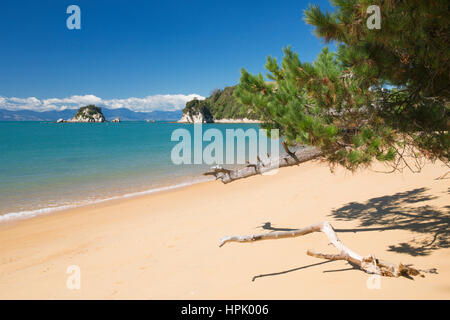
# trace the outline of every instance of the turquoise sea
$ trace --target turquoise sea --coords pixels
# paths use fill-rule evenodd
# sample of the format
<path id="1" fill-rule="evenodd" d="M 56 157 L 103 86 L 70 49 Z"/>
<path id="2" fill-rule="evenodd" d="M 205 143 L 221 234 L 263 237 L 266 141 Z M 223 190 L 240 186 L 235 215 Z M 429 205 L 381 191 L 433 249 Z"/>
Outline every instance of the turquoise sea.
<path id="1" fill-rule="evenodd" d="M 195 165 L 174 165 L 171 160 L 171 150 L 178 142 L 171 142 L 172 132 L 178 128 L 184 128 L 193 133 L 194 125 L 158 122 L 154 123 L 140 122 L 104 123 L 74 123 L 58 124 L 47 122 L 0 122 L 0 222 L 18 218 L 28 217 L 61 209 L 122 197 L 155 192 L 187 185 L 210 179 L 202 175 L 210 166 L 205 164 Z M 205 124 L 202 129 L 215 128 L 221 130 L 241 128 L 245 130 L 249 128 L 259 129 L 257 124 Z"/>

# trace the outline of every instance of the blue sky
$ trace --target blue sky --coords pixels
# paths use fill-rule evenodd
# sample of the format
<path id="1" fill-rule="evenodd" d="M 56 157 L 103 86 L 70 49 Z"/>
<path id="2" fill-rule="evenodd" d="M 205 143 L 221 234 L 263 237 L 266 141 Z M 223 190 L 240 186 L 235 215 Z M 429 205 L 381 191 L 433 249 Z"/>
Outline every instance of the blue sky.
<path id="1" fill-rule="evenodd" d="M 312 61 L 325 44 L 313 35 L 313 28 L 305 24 L 302 19 L 304 9 L 311 3 L 319 4 L 323 8 L 331 9 L 328 0 L 281 0 L 277 1 L 255 0 L 230 0 L 224 1 L 182 0 L 148 1 L 81 0 L 19 1 L 2 1 L 0 13 L 0 37 L 2 45 L 0 52 L 0 99 L 19 98 L 16 103 L 31 97 L 37 100 L 92 96 L 111 101 L 125 101 L 130 98 L 169 95 L 193 95 L 208 96 L 212 89 L 237 84 L 242 66 L 254 73 L 263 72 L 267 55 L 280 57 L 284 46 L 291 45 L 298 52 L 302 61 Z M 68 30 L 66 26 L 66 7 L 76 3 L 81 9 L 81 30 Z"/>

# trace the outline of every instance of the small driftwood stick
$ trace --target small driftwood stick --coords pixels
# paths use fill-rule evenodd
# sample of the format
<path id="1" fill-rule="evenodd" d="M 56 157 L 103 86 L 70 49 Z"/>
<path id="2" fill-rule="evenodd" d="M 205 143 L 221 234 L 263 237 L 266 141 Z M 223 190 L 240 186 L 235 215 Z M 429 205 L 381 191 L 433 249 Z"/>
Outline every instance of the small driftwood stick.
<path id="1" fill-rule="evenodd" d="M 362 270 L 371 274 L 377 274 L 382 276 L 395 277 L 403 276 L 407 277 L 416 276 L 425 276 L 420 272 L 436 273 L 436 269 L 424 270 L 420 270 L 413 268 L 409 265 L 395 264 L 380 260 L 371 255 L 363 257 L 353 251 L 344 245 L 338 238 L 330 223 L 325 221 L 320 223 L 308 226 L 307 227 L 291 231 L 284 231 L 250 235 L 240 236 L 230 236 L 222 238 L 220 242 L 220 247 L 229 242 L 250 242 L 274 239 L 289 238 L 303 236 L 315 232 L 322 232 L 327 236 L 328 240 L 339 252 L 339 254 L 330 254 L 316 253 L 310 250 L 307 251 L 307 254 L 314 257 L 330 260 L 345 260 L 357 266 Z"/>
<path id="2" fill-rule="evenodd" d="M 437 178 L 437 180 L 442 180 L 446 178 L 448 174 L 449 176 L 450 172 L 449 170 L 448 172 L 447 172 L 443 175 Z"/>

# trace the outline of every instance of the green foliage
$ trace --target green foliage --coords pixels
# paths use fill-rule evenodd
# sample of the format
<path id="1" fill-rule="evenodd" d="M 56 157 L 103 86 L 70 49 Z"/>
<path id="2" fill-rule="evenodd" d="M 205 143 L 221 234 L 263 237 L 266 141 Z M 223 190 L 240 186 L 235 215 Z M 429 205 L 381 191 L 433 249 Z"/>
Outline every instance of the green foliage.
<path id="1" fill-rule="evenodd" d="M 214 117 L 214 119 L 240 119 L 245 118 L 252 119 L 256 119 L 256 114 L 247 108 L 234 97 L 233 93 L 236 87 L 227 87 L 222 90 L 216 88 L 211 94 L 211 96 L 204 100 L 193 100 L 187 103 L 185 108 L 183 109 L 183 113 L 196 114 L 200 112 L 204 115 Z"/>
<path id="2" fill-rule="evenodd" d="M 375 159 L 396 163 L 406 146 L 432 159 L 440 159 L 448 163 L 450 146 L 449 129 L 449 66 L 447 1 L 333 0 L 336 10 L 332 13 L 324 12 L 317 6 L 311 6 L 305 13 L 305 21 L 315 26 L 315 33 L 327 41 L 335 41 L 339 44 L 337 53 L 332 53 L 325 47 L 314 63 L 301 63 L 297 54 L 288 47 L 284 49 L 284 57 L 280 64 L 275 58 L 268 57 L 266 67 L 269 72 L 266 77 L 274 82 L 266 83 L 262 74 L 252 75 L 242 69 L 240 82 L 234 94 L 237 99 L 260 117 L 266 129 L 277 128 L 289 143 L 309 144 L 320 148 L 331 165 L 339 164 L 351 170 L 368 165 Z M 382 18 L 381 30 L 366 28 L 367 10 L 368 5 L 380 5 Z"/>
<path id="3" fill-rule="evenodd" d="M 323 13 L 318 6 L 310 6 L 309 10 L 305 10 L 305 21 L 315 27 L 316 34 L 328 41 L 333 40 L 340 42 L 338 53 L 344 66 L 351 68 L 354 73 L 364 76 L 364 80 L 369 84 L 377 84 L 383 82 L 399 86 L 406 86 L 412 92 L 426 96 L 442 96 L 449 97 L 449 57 L 450 53 L 448 49 L 449 38 L 448 1 L 444 0 L 419 1 L 413 0 L 395 1 L 391 0 L 331 0 L 332 4 L 337 7 L 336 13 Z M 382 19 L 381 29 L 368 29 L 366 23 L 368 17 L 367 8 L 371 5 L 378 5 L 381 10 Z"/>

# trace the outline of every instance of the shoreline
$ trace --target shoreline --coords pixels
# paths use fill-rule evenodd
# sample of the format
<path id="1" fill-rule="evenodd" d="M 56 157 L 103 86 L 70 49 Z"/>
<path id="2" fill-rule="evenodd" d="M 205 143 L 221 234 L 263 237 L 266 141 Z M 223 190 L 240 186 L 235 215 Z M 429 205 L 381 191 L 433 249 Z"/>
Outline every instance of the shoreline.
<path id="1" fill-rule="evenodd" d="M 182 121 L 182 119 L 176 122 L 176 123 L 183 124 L 206 124 L 210 123 L 213 124 L 258 124 L 262 123 L 262 122 L 258 120 L 244 119 L 216 119 L 212 122 L 207 122 L 197 121 L 191 122 L 193 121 Z"/>
<path id="2" fill-rule="evenodd" d="M 338 169 L 333 175 L 327 166 L 318 162 L 308 162 L 295 167 L 282 168 L 274 176 L 255 176 L 225 185 L 217 181 L 209 181 L 181 188 L 75 208 L 5 224 L 0 226 L 0 299 L 304 299 L 447 299 L 450 295 L 450 249 L 444 245 L 448 233 L 435 234 L 431 229 L 416 228 L 417 224 L 442 226 L 448 214 L 445 209 L 448 204 L 448 180 L 435 180 L 445 169 L 438 164 L 427 165 L 420 175 L 407 172 L 387 175 L 366 170 L 354 174 Z M 219 241 L 222 236 L 251 234 L 302 227 L 325 220 L 331 223 L 346 246 L 363 255 L 373 254 L 382 259 L 394 262 L 410 263 L 419 268 L 437 268 L 439 274 L 430 274 L 412 281 L 405 278 L 382 278 L 380 291 L 367 288 L 368 275 L 342 261 L 328 262 L 305 255 L 307 248 L 320 252 L 335 253 L 322 234 L 313 234 L 300 238 L 263 241 L 252 244 L 231 244 L 218 248 Z M 69 290 L 66 286 L 68 266 L 80 266 L 82 278 L 80 290 Z M 425 247 L 426 251 L 412 252 L 423 242 L 428 243 L 437 235 L 436 247 Z"/>
<path id="3" fill-rule="evenodd" d="M 18 221 L 32 219 L 40 216 L 57 213 L 73 209 L 81 208 L 98 205 L 99 204 L 136 198 L 169 191 L 189 187 L 193 185 L 210 182 L 210 180 L 205 179 L 203 180 L 198 180 L 187 182 L 183 182 L 165 186 L 157 187 L 145 190 L 128 193 L 125 192 L 108 198 L 102 198 L 89 201 L 86 203 L 80 203 L 64 205 L 53 207 L 48 207 L 36 209 L 5 213 L 0 215 L 0 227 L 5 224 L 12 223 Z"/>
<path id="4" fill-rule="evenodd" d="M 2 159 L 3 168 L 0 177 L 4 182 L 0 189 L 2 200 L 0 204 L 0 223 L 7 220 L 42 214 L 78 206 L 83 206 L 92 202 L 103 201 L 120 196 L 126 196 L 130 193 L 149 192 L 177 184 L 191 183 L 205 178 L 200 174 L 210 169 L 207 165 L 200 166 L 174 166 L 170 159 L 172 148 L 176 143 L 171 141 L 172 131 L 184 125 L 157 124 L 148 126 L 143 122 L 124 127 L 120 125 L 109 127 L 102 124 L 94 125 L 74 123 L 77 128 L 66 128 L 39 121 L 25 124 L 20 122 L 10 127 L 2 126 L 10 132 L 6 150 L 9 160 Z M 30 133 L 34 130 L 39 130 L 42 134 L 38 143 L 32 139 Z M 18 142 L 9 139 L 17 134 L 21 137 Z M 145 147 L 142 147 L 141 139 L 145 139 Z M 153 150 L 158 150 L 158 156 L 155 155 Z M 35 145 L 40 145 L 41 153 Z M 226 130 L 217 125 L 222 132 Z M 77 143 L 66 143 L 72 140 Z"/>

